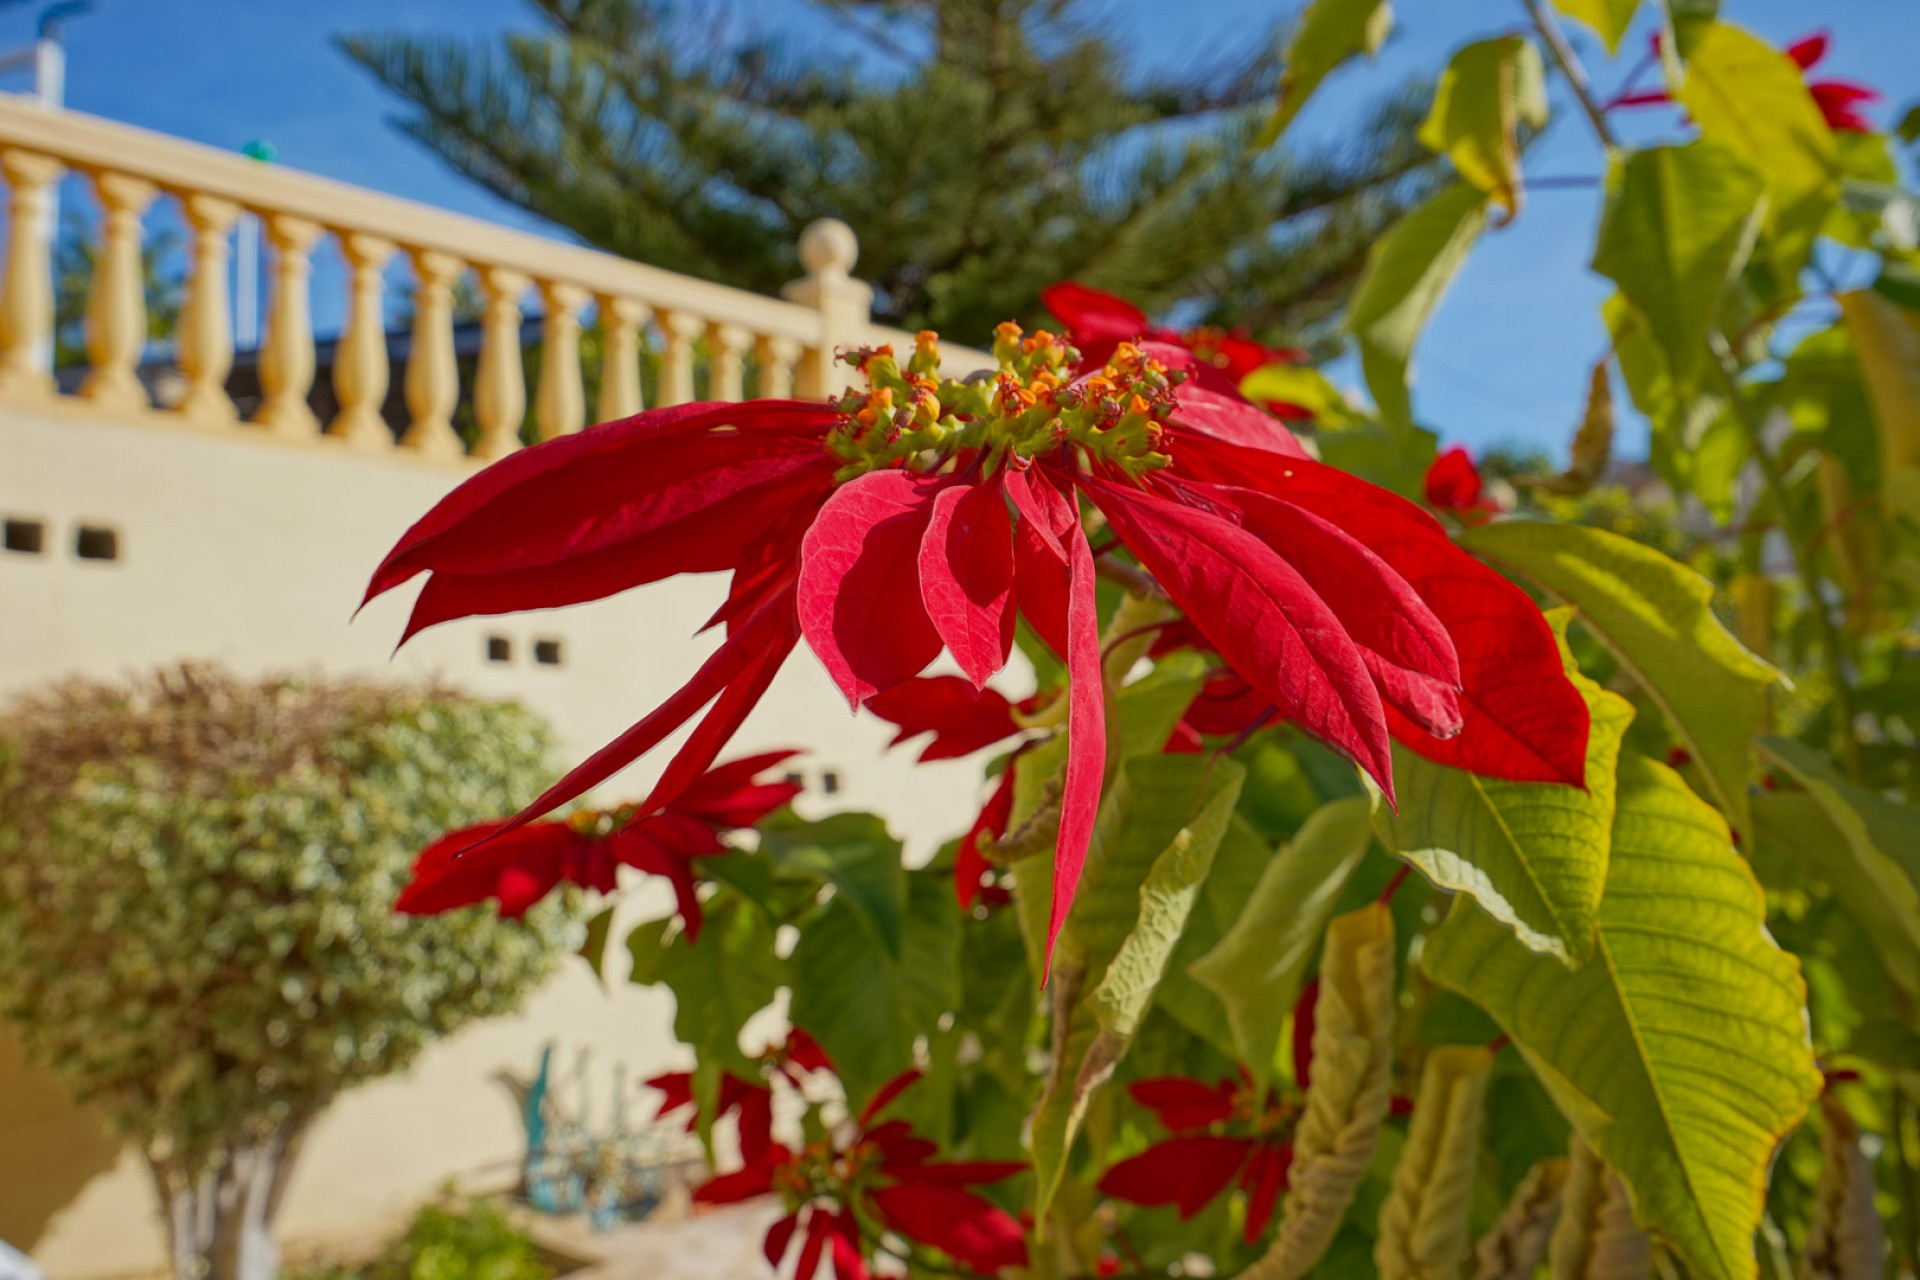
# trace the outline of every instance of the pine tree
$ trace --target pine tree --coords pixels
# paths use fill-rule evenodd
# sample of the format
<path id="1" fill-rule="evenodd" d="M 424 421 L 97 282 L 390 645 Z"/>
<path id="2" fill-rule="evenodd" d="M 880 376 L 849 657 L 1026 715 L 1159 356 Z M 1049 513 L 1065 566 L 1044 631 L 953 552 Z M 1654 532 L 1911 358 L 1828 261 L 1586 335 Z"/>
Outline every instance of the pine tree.
<path id="1" fill-rule="evenodd" d="M 860 239 L 859 275 L 875 284 L 878 317 L 980 343 L 1000 319 L 1038 315 L 1037 291 L 1067 277 L 1122 294 L 1182 324 L 1244 325 L 1267 342 L 1324 342 L 1373 239 L 1433 179 L 1433 161 L 1411 138 L 1418 116 L 1404 96 L 1376 104 L 1346 142 L 1310 153 L 1272 152 L 1250 159 L 1246 148 L 1274 102 L 1278 31 L 1256 34 L 1222 61 L 1157 73 L 1093 25 L 1099 0 L 825 0 L 820 13 L 844 39 L 841 52 L 800 49 L 793 31 L 746 39 L 667 0 L 528 0 L 546 28 L 488 47 L 454 39 L 368 34 L 342 37 L 340 47 L 404 101 L 398 126 L 484 188 L 613 253 L 767 293 L 801 274 L 794 244 L 806 223 L 828 215 L 848 222 Z"/>

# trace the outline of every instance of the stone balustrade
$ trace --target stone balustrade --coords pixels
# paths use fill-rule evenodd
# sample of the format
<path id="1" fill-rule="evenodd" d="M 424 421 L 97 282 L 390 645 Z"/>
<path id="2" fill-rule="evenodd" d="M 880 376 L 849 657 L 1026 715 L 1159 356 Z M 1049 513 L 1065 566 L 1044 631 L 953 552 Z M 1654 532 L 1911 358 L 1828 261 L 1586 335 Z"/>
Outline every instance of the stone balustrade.
<path id="1" fill-rule="evenodd" d="M 707 399 L 832 395 L 850 373 L 832 359 L 836 348 L 912 338 L 871 323 L 871 290 L 852 276 L 858 248 L 850 229 L 832 220 L 813 224 L 798 249 L 807 274 L 774 299 L 101 119 L 0 94 L 0 173 L 7 186 L 4 280 L 0 282 L 0 404 L 79 399 L 102 411 L 202 427 L 452 461 L 497 459 L 531 438 L 548 439 L 641 410 L 693 400 L 703 378 Z M 57 186 L 68 173 L 85 176 L 99 211 L 85 317 L 86 373 L 69 397 L 54 373 L 53 204 Z M 161 199 L 178 207 L 188 264 L 179 321 L 170 337 L 173 395 L 155 397 L 140 376 L 150 343 L 143 270 L 146 219 Z M 259 218 L 270 251 L 264 333 L 254 358 L 259 390 L 244 421 L 230 391 L 233 368 L 234 233 L 242 214 Z M 312 290 L 314 253 L 329 237 L 343 259 L 346 289 L 338 338 L 316 347 Z M 470 271 L 480 290 L 478 358 L 463 363 L 456 351 L 456 289 Z M 398 263 L 410 278 L 411 306 L 404 336 L 388 333 L 389 268 Z M 333 414 L 324 423 L 312 408 L 321 349 L 329 351 Z M 991 364 L 985 352 L 947 345 L 948 372 L 959 376 Z M 538 312 L 538 374 L 530 390 L 526 372 L 530 306 Z M 582 337 L 593 330 L 598 392 L 588 405 Z M 406 353 L 397 381 L 403 421 L 389 404 L 396 345 Z M 642 363 L 658 371 L 643 388 Z"/>

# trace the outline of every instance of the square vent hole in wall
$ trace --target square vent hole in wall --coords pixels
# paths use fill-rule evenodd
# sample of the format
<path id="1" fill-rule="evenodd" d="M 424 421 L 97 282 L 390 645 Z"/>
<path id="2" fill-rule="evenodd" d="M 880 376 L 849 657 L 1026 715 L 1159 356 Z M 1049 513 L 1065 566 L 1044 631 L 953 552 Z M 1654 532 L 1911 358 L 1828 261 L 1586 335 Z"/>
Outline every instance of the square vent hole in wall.
<path id="1" fill-rule="evenodd" d="M 509 638 L 499 635 L 488 635 L 485 639 L 485 655 L 487 663 L 498 664 L 506 664 L 512 661 L 512 643 Z"/>
<path id="2" fill-rule="evenodd" d="M 564 664 L 564 651 L 563 642 L 557 638 L 536 639 L 533 645 L 533 661 L 538 665 L 557 667 Z"/>
<path id="3" fill-rule="evenodd" d="M 43 555 L 45 548 L 45 526 L 42 521 L 22 518 L 6 518 L 0 525 L 0 545 L 6 552 L 31 555 Z"/>
<path id="4" fill-rule="evenodd" d="M 82 560 L 106 562 L 117 561 L 120 557 L 120 542 L 117 530 L 107 526 L 82 524 L 77 528 L 75 536 L 75 555 Z"/>

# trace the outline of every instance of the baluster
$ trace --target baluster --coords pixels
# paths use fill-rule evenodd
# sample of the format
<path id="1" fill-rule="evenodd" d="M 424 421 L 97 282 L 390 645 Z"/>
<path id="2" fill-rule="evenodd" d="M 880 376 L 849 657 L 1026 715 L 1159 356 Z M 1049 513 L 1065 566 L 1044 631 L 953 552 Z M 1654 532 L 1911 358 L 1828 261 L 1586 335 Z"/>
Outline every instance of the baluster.
<path id="1" fill-rule="evenodd" d="M 631 299 L 602 295 L 596 300 L 603 345 L 602 377 L 596 412 L 597 420 L 602 423 L 620 420 L 642 411 L 643 401 L 640 374 L 639 328 L 648 318 L 649 308 Z"/>
<path id="2" fill-rule="evenodd" d="M 777 337 L 762 337 L 756 346 L 759 365 L 759 394 L 761 398 L 790 398 L 793 394 L 795 367 L 803 352 L 801 344 L 791 338 Z"/>
<path id="3" fill-rule="evenodd" d="M 745 399 L 744 380 L 744 355 L 750 336 L 745 330 L 733 325 L 716 324 L 710 328 L 710 399 L 717 401 L 740 401 Z"/>
<path id="4" fill-rule="evenodd" d="M 540 440 L 578 432 L 584 424 L 584 395 L 581 376 L 579 312 L 588 295 L 576 286 L 550 281 L 540 285 L 544 311 L 542 323 L 542 355 L 535 407 L 536 427 Z"/>
<path id="5" fill-rule="evenodd" d="M 486 298 L 481 349 L 473 392 L 474 409 L 481 435 L 472 454 L 481 459 L 500 458 L 520 448 L 520 432 L 525 412 L 526 388 L 520 338 L 521 318 L 520 299 L 530 284 L 529 277 L 499 266 L 482 267 L 479 272 Z"/>
<path id="6" fill-rule="evenodd" d="M 152 402 L 137 375 L 137 365 L 148 335 L 142 259 L 142 217 L 156 190 L 152 183 L 122 174 L 96 173 L 92 181 L 103 210 L 101 237 L 86 307 L 86 343 L 91 369 L 79 393 L 100 405 L 120 410 L 145 411 Z"/>
<path id="7" fill-rule="evenodd" d="M 316 368 L 309 299 L 311 268 L 310 252 L 323 229 L 316 223 L 289 215 L 271 214 L 267 216 L 268 239 L 273 248 L 267 329 L 257 362 L 264 397 L 252 421 L 279 435 L 303 439 L 319 432 L 319 423 L 307 400 Z"/>
<path id="8" fill-rule="evenodd" d="M 694 361 L 695 345 L 706 327 L 695 317 L 677 313 L 664 313 L 659 317 L 666 342 L 662 357 L 661 387 L 658 403 L 661 407 L 691 402 L 694 398 Z"/>
<path id="9" fill-rule="evenodd" d="M 416 249 L 408 251 L 417 278 L 412 326 L 403 390 L 412 421 L 401 439 L 402 446 L 433 458 L 455 458 L 463 455 L 466 447 L 450 421 L 459 396 L 458 369 L 453 340 L 453 285 L 465 266 L 459 259 L 445 253 Z"/>
<path id="10" fill-rule="evenodd" d="M 232 333 L 229 310 L 229 234 L 240 210 L 236 203 L 197 193 L 183 200 L 184 214 L 193 231 L 191 272 L 176 340 L 177 356 L 189 384 L 177 411 L 184 418 L 213 425 L 229 425 L 237 420 L 237 409 L 224 388 L 233 360 Z"/>
<path id="11" fill-rule="evenodd" d="M 808 276 L 782 287 L 783 297 L 817 311 L 820 322 L 819 339 L 799 369 L 799 393 L 809 397 L 831 397 L 849 388 L 858 378 L 853 369 L 836 361 L 836 349 L 861 343 L 871 323 L 872 289 L 850 275 L 858 257 L 858 240 L 847 225 L 835 219 L 823 219 L 810 224 L 803 232 L 797 248 Z"/>
<path id="12" fill-rule="evenodd" d="M 51 256 L 53 185 L 64 170 L 58 161 L 40 154 L 10 149 L 0 154 L 0 169 L 10 187 L 8 243 L 4 292 L 0 296 L 0 394 L 28 398 L 53 396 L 57 389 L 52 369 L 54 309 Z"/>
<path id="13" fill-rule="evenodd" d="M 390 377 L 382 308 L 384 268 L 397 247 L 390 241 L 360 232 L 341 236 L 341 245 L 350 270 L 348 314 L 345 331 L 335 346 L 333 383 L 339 410 L 326 433 L 359 449 L 384 449 L 393 445 L 393 436 L 382 414 Z"/>

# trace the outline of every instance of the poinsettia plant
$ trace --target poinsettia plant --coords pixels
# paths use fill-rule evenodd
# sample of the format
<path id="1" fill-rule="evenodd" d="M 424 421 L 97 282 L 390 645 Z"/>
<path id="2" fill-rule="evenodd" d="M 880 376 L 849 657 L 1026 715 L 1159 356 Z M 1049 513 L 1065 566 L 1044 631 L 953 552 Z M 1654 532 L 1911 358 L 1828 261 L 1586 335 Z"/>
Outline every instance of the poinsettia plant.
<path id="1" fill-rule="evenodd" d="M 1098 1275 L 1399 1276 L 1871 1276 L 1914 1261 L 1920 975 L 1920 819 L 1911 807 L 1920 691 L 1920 252 L 1895 150 L 1860 85 L 1804 78 L 1826 43 L 1775 48 L 1698 6 L 1558 3 L 1610 57 L 1591 69 L 1551 8 L 1526 0 L 1527 26 L 1466 45 L 1441 73 L 1422 137 L 1458 175 L 1380 241 L 1348 311 L 1368 405 L 1268 335 L 1181 329 L 1078 282 L 1047 291 L 1059 328 L 1000 327 L 987 376 L 945 377 L 937 338 L 844 352 L 852 386 L 832 400 L 675 405 L 524 450 L 472 477 L 421 519 L 375 571 L 370 598 L 425 573 L 406 633 L 457 618 L 579 603 L 688 573 L 726 574 L 714 649 L 678 690 L 520 812 L 426 849 L 400 907 L 437 912 L 493 898 L 506 916 L 565 883 L 607 895 L 627 869 L 668 879 L 679 910 L 614 938 L 610 906 L 593 918 L 584 954 L 595 967 L 622 945 L 635 981 L 668 985 L 694 1067 L 653 1081 L 666 1114 L 708 1138 L 716 1168 L 697 1200 L 779 1199 L 765 1257 L 782 1274 L 1073 1277 Z M 1562 471 L 1492 470 L 1419 423 L 1409 373 L 1413 343 L 1475 242 L 1524 214 L 1526 142 L 1549 124 L 1549 65 L 1603 168 L 1593 268 L 1618 288 L 1594 323 L 1601 358 L 1569 403 L 1581 423 Z M 873 815 L 796 816 L 777 753 L 716 764 L 788 660 L 818 661 L 855 710 L 896 726 L 895 748 L 984 762 L 977 819 L 921 866 Z M 1379 44 L 1390 18 L 1381 0 L 1313 0 L 1286 56 L 1276 134 L 1334 66 Z M 1617 484 L 1615 384 L 1649 424 L 1661 503 Z M 640 800 L 553 816 L 685 730 Z M 785 994 L 786 1042 L 749 1053 L 742 1029 Z M 1613 60 L 1640 8 L 1663 29 L 1651 53 Z M 1613 120 L 1672 133 L 1625 148 Z"/>

